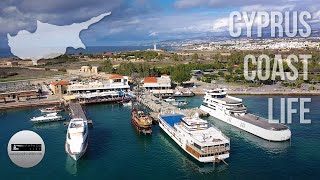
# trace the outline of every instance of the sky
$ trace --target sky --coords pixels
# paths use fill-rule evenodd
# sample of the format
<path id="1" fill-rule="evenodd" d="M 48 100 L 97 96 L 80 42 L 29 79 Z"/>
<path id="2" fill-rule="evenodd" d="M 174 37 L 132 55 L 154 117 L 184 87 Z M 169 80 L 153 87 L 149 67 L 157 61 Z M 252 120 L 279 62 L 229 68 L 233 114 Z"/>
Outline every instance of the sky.
<path id="1" fill-rule="evenodd" d="M 312 14 L 311 25 L 316 27 L 320 20 L 320 0 L 231 0 L 89 0 L 1 0 L 0 5 L 0 47 L 8 47 L 7 33 L 14 37 L 20 30 L 26 30 L 33 33 L 37 27 L 37 20 L 46 23 L 62 26 L 82 22 L 106 12 L 112 12 L 111 16 L 106 17 L 101 21 L 81 33 L 81 38 L 86 46 L 105 46 L 132 45 L 150 42 L 179 39 L 194 37 L 199 37 L 205 34 L 217 34 L 223 32 L 228 33 L 228 20 L 229 14 L 233 11 L 271 11 L 275 10 L 280 11 L 308 11 Z"/>

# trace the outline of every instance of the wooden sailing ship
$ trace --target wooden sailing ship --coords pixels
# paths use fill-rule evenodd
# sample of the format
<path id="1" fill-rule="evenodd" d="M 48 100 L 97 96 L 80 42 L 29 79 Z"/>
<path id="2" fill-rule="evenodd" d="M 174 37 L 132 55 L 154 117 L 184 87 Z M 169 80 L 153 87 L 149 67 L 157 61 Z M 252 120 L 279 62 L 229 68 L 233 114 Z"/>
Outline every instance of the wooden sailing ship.
<path id="1" fill-rule="evenodd" d="M 151 134 L 152 132 L 152 118 L 147 114 L 143 111 L 135 108 L 133 108 L 131 112 L 131 119 L 132 123 L 139 133 L 147 134 Z"/>

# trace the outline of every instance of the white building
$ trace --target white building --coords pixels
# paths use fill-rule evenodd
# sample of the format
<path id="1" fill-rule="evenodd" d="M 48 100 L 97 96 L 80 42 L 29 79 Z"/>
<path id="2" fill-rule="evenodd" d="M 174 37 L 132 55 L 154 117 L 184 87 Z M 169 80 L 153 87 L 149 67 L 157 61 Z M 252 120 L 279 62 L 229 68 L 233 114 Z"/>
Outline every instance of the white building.
<path id="1" fill-rule="evenodd" d="M 112 75 L 108 80 L 104 81 L 86 82 L 82 82 L 74 84 L 68 86 L 68 93 L 83 93 L 100 92 L 117 91 L 121 90 L 123 91 L 127 91 L 131 88 L 130 87 L 128 83 L 128 77 L 126 76 L 116 75 Z"/>
<path id="2" fill-rule="evenodd" d="M 148 77 L 144 78 L 143 83 L 143 87 L 147 89 L 148 90 L 156 90 L 167 89 L 171 89 L 171 81 L 170 76 L 166 75 L 162 75 L 161 77 Z"/>

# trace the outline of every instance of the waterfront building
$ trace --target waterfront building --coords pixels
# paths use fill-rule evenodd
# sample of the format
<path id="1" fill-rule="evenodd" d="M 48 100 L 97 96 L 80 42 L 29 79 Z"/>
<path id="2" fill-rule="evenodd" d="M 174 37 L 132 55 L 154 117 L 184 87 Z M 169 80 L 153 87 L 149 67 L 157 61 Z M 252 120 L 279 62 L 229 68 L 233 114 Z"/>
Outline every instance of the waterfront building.
<path id="1" fill-rule="evenodd" d="M 72 83 L 62 80 L 58 81 L 51 82 L 50 87 L 51 91 L 52 89 L 53 94 L 58 95 L 62 95 L 67 93 L 68 85 L 69 85 Z"/>
<path id="2" fill-rule="evenodd" d="M 171 89 L 172 85 L 171 84 L 171 77 L 165 74 L 160 77 L 148 77 L 144 78 L 143 83 L 143 87 L 148 90 L 166 90 Z"/>
<path id="3" fill-rule="evenodd" d="M 127 91 L 131 88 L 130 87 L 128 83 L 128 77 L 126 76 L 117 75 L 115 74 L 116 75 L 111 75 L 109 79 L 107 80 L 102 81 L 86 82 L 81 82 L 73 84 L 68 86 L 67 92 L 71 94 L 74 93 L 85 93 L 100 92 L 119 91 Z"/>

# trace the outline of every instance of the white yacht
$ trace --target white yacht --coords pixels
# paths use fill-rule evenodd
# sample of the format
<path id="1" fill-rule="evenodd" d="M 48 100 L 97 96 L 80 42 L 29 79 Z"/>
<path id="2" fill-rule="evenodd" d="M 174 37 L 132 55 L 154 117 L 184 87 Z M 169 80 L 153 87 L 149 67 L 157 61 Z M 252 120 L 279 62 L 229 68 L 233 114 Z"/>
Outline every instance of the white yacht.
<path id="1" fill-rule="evenodd" d="M 200 107 L 200 109 L 208 113 L 212 116 L 218 119 L 241 129 L 257 136 L 266 140 L 273 141 L 285 141 L 291 139 L 291 132 L 289 128 L 283 124 L 279 124 L 269 123 L 267 119 L 251 114 L 247 112 L 247 108 L 242 104 L 242 99 L 227 95 L 224 89 L 220 89 L 208 90 L 204 98 L 203 103 Z"/>
<path id="2" fill-rule="evenodd" d="M 71 120 L 68 127 L 66 138 L 65 149 L 68 154 L 75 160 L 79 160 L 86 151 L 88 144 L 88 126 L 87 121 L 86 121 L 81 118 L 74 118 L 76 119 L 71 119 Z"/>
<path id="3" fill-rule="evenodd" d="M 30 122 L 31 121 L 36 123 L 45 122 L 51 122 L 64 120 L 64 118 L 56 113 L 50 113 L 48 114 L 47 114 L 43 116 L 35 117 L 31 118 Z"/>
<path id="4" fill-rule="evenodd" d="M 214 127 L 210 127 L 207 121 L 201 119 L 197 116 L 192 117 L 188 117 L 182 114 L 177 114 L 171 113 L 167 114 L 162 112 L 159 115 L 159 125 L 164 131 L 167 134 L 187 153 L 200 162 L 206 163 L 213 162 L 218 162 L 225 159 L 229 157 L 230 143 L 229 138 L 227 137 L 220 131 Z"/>

